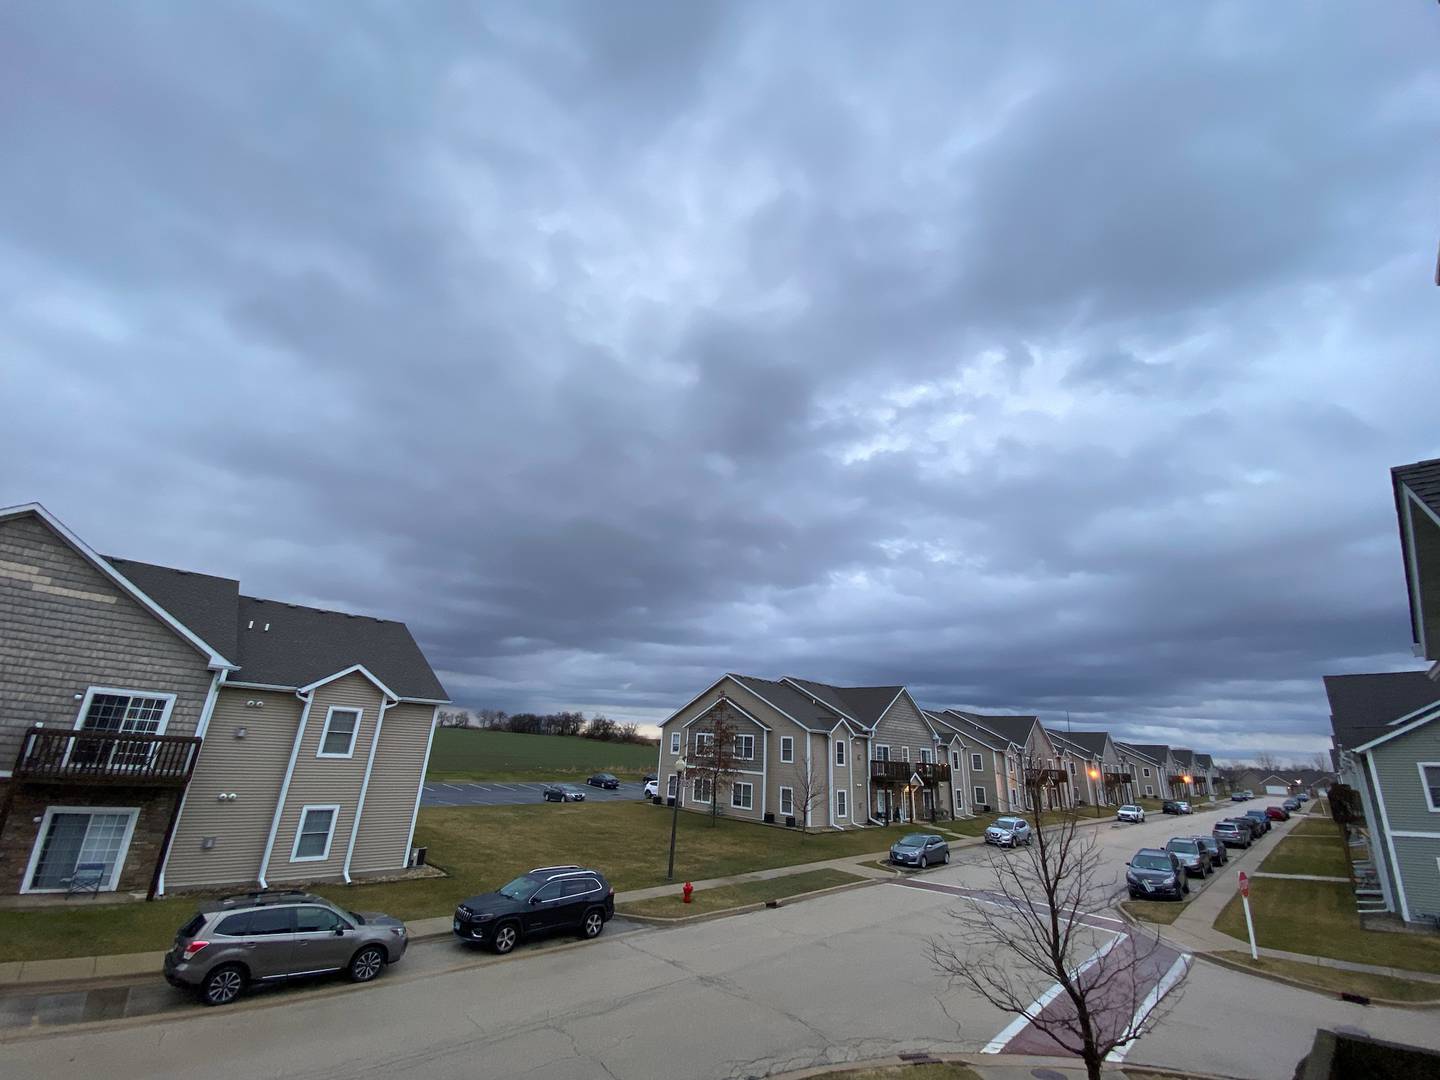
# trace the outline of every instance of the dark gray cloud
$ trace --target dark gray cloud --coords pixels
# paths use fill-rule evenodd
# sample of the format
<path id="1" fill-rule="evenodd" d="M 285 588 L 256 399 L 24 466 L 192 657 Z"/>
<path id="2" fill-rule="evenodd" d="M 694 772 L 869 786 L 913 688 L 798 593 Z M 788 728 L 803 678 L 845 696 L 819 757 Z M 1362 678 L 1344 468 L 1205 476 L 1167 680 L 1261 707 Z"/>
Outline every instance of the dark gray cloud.
<path id="1" fill-rule="evenodd" d="M 724 669 L 906 684 L 934 703 L 1033 710 L 1232 755 L 1324 745 L 1322 673 L 1410 666 L 1387 466 L 1437 453 L 1432 405 L 1440 396 L 1434 297 L 1433 8 L 1314 12 L 1307 4 L 1121 5 L 1030 14 L 936 5 L 573 4 L 564 5 L 154 5 L 106 10 L 69 2 L 0 11 L 0 384 L 10 408 L 0 436 L 0 502 L 40 500 L 106 551 L 240 576 L 252 592 L 406 618 L 461 702 L 662 715 Z"/>

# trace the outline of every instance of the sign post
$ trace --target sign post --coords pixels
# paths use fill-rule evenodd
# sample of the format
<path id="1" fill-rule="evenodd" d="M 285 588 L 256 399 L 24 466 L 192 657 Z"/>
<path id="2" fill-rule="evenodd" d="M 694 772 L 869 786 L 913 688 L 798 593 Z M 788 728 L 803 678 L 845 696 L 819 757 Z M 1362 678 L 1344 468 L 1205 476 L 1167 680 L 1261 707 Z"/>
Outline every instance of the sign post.
<path id="1" fill-rule="evenodd" d="M 1252 959 L 1258 961 L 1258 953 L 1252 916 L 1249 902 L 1250 888 L 1249 878 L 1245 872 L 1241 871 L 1238 876 L 1238 885 L 1242 900 L 1244 911 Z"/>

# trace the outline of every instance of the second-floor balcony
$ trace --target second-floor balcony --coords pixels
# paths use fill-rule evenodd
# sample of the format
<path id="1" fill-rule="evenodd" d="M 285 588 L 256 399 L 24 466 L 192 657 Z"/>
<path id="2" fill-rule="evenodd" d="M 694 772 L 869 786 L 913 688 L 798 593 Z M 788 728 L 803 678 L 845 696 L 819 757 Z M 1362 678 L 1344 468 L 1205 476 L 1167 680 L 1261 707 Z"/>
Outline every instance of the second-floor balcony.
<path id="1" fill-rule="evenodd" d="M 1133 774 L 1127 771 L 1115 771 L 1107 770 L 1104 774 L 1104 782 L 1108 784 L 1124 784 L 1132 782 L 1134 778 Z"/>
<path id="2" fill-rule="evenodd" d="M 1070 774 L 1064 769 L 1037 768 L 1028 770 L 1026 779 L 1028 783 L 1043 784 L 1061 784 L 1069 782 Z"/>
<path id="3" fill-rule="evenodd" d="M 948 782 L 950 778 L 950 767 L 947 763 L 870 760 L 870 775 L 872 780 L 881 783 L 909 784 L 913 777 L 918 777 L 924 786 L 932 786 L 941 782 Z"/>
<path id="4" fill-rule="evenodd" d="M 15 781 L 146 786 L 184 786 L 191 775 L 201 742 L 197 737 L 50 728 L 35 726 L 24 733 L 12 774 Z"/>

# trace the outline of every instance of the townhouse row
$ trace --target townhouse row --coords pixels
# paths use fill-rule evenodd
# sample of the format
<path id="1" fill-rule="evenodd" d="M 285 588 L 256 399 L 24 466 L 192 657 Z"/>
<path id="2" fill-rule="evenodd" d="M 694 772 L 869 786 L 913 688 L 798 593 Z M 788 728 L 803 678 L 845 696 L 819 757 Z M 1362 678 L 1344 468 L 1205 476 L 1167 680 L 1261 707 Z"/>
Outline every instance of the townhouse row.
<path id="1" fill-rule="evenodd" d="M 1106 731 L 1060 731 L 1043 726 L 1035 716 L 989 714 L 921 707 L 903 685 L 842 687 L 790 676 L 776 680 L 727 672 L 662 723 L 657 775 L 682 808 L 713 810 L 741 818 L 807 828 L 855 828 L 884 823 L 1031 811 L 1037 797 L 1049 808 L 1120 804 L 1141 798 L 1186 799 L 1214 793 L 1218 774 L 1211 755 L 1160 745 L 1135 745 L 1113 739 Z M 712 776 L 723 765 L 724 780 L 717 794 Z M 714 749 L 717 733 L 728 749 L 719 756 Z"/>

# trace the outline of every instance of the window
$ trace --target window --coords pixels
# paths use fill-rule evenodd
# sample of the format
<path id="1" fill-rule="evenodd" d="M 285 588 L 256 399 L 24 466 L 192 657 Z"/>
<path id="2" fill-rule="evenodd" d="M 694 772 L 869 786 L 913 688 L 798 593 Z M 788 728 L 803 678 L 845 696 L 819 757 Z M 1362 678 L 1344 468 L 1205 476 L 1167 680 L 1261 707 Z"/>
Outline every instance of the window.
<path id="1" fill-rule="evenodd" d="M 932 751 L 927 748 L 921 748 L 919 751 L 919 761 L 923 763 L 930 763 L 932 760 Z"/>
<path id="2" fill-rule="evenodd" d="M 836 793 L 836 818 L 844 818 L 848 817 L 848 794 L 846 790 L 837 788 Z"/>
<path id="3" fill-rule="evenodd" d="M 670 753 L 673 755 L 680 753 L 681 745 L 681 733 L 677 731 L 670 734 Z"/>
<path id="4" fill-rule="evenodd" d="M 982 755 L 978 753 L 973 753 L 970 755 L 971 761 L 971 769 L 974 771 L 983 771 L 983 764 Z"/>
<path id="5" fill-rule="evenodd" d="M 101 891 L 115 891 L 139 811 L 133 808 L 48 807 L 38 830 L 22 892 L 66 891 L 78 871 L 87 876 L 99 875 Z"/>
<path id="6" fill-rule="evenodd" d="M 960 770 L 960 759 L 958 751 L 954 751 L 952 754 L 952 768 L 956 770 Z"/>
<path id="7" fill-rule="evenodd" d="M 1016 790 L 1013 786 L 1010 789 L 1010 801 L 1012 808 L 1018 802 Z"/>
<path id="8" fill-rule="evenodd" d="M 713 783 L 711 777 L 696 777 L 692 783 L 692 797 L 695 802 L 708 803 L 712 801 Z"/>
<path id="9" fill-rule="evenodd" d="M 960 789 L 956 788 L 954 791 L 954 797 L 955 809 L 958 811 L 962 809 L 963 803 L 963 796 Z"/>
<path id="10" fill-rule="evenodd" d="M 82 704 L 78 728 L 90 731 L 147 735 L 164 734 L 176 695 L 90 687 Z M 97 767 L 135 768 L 147 766 L 154 751 L 153 743 L 97 742 L 80 743 L 71 750 L 71 763 Z"/>
<path id="11" fill-rule="evenodd" d="M 1145 785 L 1145 793 L 1147 797 L 1153 797 L 1154 793 L 1153 785 Z"/>
<path id="12" fill-rule="evenodd" d="M 1149 778 L 1151 775 L 1151 770 L 1147 767 L 1142 769 L 1144 778 Z"/>
<path id="13" fill-rule="evenodd" d="M 742 809 L 749 810 L 753 808 L 753 784 L 748 782 L 736 782 L 732 789 L 732 807 Z"/>
<path id="14" fill-rule="evenodd" d="M 976 786 L 973 791 L 974 797 L 974 805 L 978 806 L 986 804 L 985 788 L 982 786 Z"/>
<path id="15" fill-rule="evenodd" d="M 907 746 L 902 746 L 901 751 L 901 760 L 908 763 L 911 759 L 910 754 L 910 748 Z"/>
<path id="16" fill-rule="evenodd" d="M 348 929 L 349 925 L 332 910 L 318 906 L 308 905 L 295 908 L 295 933 L 329 933 L 339 929 Z"/>
<path id="17" fill-rule="evenodd" d="M 794 800 L 793 789 L 790 787 L 782 786 L 779 790 L 779 807 L 781 816 L 794 816 Z"/>
<path id="18" fill-rule="evenodd" d="M 1072 778 L 1075 776 L 1075 763 L 1072 761 L 1068 763 L 1068 769 L 1069 773 Z"/>
<path id="19" fill-rule="evenodd" d="M 883 744 L 877 744 L 874 748 L 874 760 L 886 762 L 890 761 L 890 746 Z"/>
<path id="20" fill-rule="evenodd" d="M 249 935 L 250 913 L 242 913 L 227 917 L 218 924 L 214 932 L 220 935 L 234 937 L 241 937 Z M 186 935 L 193 937 L 199 930 L 198 925 Z"/>
<path id="21" fill-rule="evenodd" d="M 1432 812 L 1440 813 L 1440 762 L 1419 762 L 1419 767 L 1425 792 L 1428 808 Z"/>
<path id="22" fill-rule="evenodd" d="M 755 737 L 751 735 L 736 735 L 734 739 L 734 757 L 739 760 L 753 760 Z"/>
<path id="23" fill-rule="evenodd" d="M 696 732 L 694 735 L 694 746 L 696 755 L 701 755 L 706 753 L 714 738 L 713 733 L 707 732 Z"/>
<path id="24" fill-rule="evenodd" d="M 246 936 L 273 936 L 293 933 L 294 921 L 294 907 L 289 907 L 256 909 L 250 913 Z"/>
<path id="25" fill-rule="evenodd" d="M 780 740 L 780 761 L 783 763 L 791 763 L 794 759 L 794 740 L 792 736 L 782 736 Z"/>
<path id="26" fill-rule="evenodd" d="M 560 899 L 563 894 L 563 882 L 553 881 L 540 888 L 532 895 L 532 899 L 542 902 L 554 901 Z"/>
<path id="27" fill-rule="evenodd" d="M 670 774 L 667 783 L 667 795 L 671 798 L 675 798 L 677 791 L 677 778 L 676 774 Z"/>
<path id="28" fill-rule="evenodd" d="M 328 858 L 339 809 L 339 805 L 323 806 L 307 806 L 302 807 L 299 827 L 297 831 L 291 861 L 320 861 Z"/>
<path id="29" fill-rule="evenodd" d="M 839 739 L 834 743 L 835 763 L 838 767 L 846 765 L 846 750 L 847 744 L 845 740 Z"/>
<path id="30" fill-rule="evenodd" d="M 328 710 L 316 757 L 348 758 L 352 756 L 362 713 L 360 709 L 346 708 L 331 706 Z"/>
<path id="31" fill-rule="evenodd" d="M 599 891 L 599 885 L 598 880 L 592 877 L 581 877 L 565 879 L 563 883 L 563 895 L 567 898 L 587 895 Z"/>

